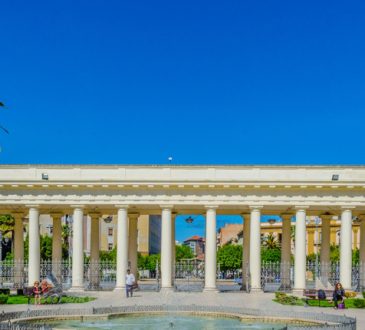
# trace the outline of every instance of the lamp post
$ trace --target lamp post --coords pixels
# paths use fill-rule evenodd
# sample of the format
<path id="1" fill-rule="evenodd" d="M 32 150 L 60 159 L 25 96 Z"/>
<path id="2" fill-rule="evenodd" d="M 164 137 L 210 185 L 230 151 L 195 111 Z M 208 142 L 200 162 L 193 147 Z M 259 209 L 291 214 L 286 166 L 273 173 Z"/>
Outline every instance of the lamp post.
<path id="1" fill-rule="evenodd" d="M 318 250 L 319 242 L 318 235 L 319 237 L 318 226 L 320 222 L 320 218 L 319 217 L 315 217 L 315 221 L 314 219 L 315 225 L 315 232 L 316 238 L 315 245 L 317 246 L 316 253 L 316 261 L 315 268 L 316 278 L 318 278 L 319 274 L 319 266 L 318 261 L 319 255 Z"/>
<path id="2" fill-rule="evenodd" d="M 66 214 L 66 219 L 68 238 L 68 248 L 69 246 L 68 253 L 68 274 L 70 274 L 70 269 L 72 261 L 71 259 L 72 253 L 72 218 L 70 215 Z M 71 276 L 68 276 L 68 283 L 71 284 Z"/>

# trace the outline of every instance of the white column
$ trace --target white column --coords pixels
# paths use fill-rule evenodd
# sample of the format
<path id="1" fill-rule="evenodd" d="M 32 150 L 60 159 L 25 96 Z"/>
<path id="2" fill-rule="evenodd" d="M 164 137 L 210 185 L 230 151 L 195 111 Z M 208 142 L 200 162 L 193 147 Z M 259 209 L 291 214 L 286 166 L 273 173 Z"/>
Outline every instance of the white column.
<path id="1" fill-rule="evenodd" d="M 175 280 L 175 276 L 176 258 L 176 252 L 175 233 L 175 226 L 176 216 L 176 212 L 173 212 L 172 215 L 171 238 L 172 236 L 172 272 L 171 270 L 172 278 L 172 284 L 174 285 Z"/>
<path id="2" fill-rule="evenodd" d="M 172 234 L 171 236 L 172 228 L 172 223 L 171 206 L 163 207 L 162 211 L 161 224 L 161 289 L 166 290 L 172 289 L 172 284 L 171 280 L 172 276 Z"/>
<path id="3" fill-rule="evenodd" d="M 352 211 L 349 209 L 343 209 L 341 217 L 341 224 L 340 247 L 340 281 L 345 290 L 351 290 L 352 284 L 351 286 L 352 268 Z"/>
<path id="4" fill-rule="evenodd" d="M 24 246 L 23 223 L 23 218 L 24 214 L 21 212 L 17 213 L 14 213 L 13 216 L 15 220 L 14 229 L 14 261 L 15 265 L 14 274 L 15 278 L 14 279 L 14 283 L 16 288 L 21 288 L 23 285 L 23 280 L 24 258 Z"/>
<path id="5" fill-rule="evenodd" d="M 53 224 L 52 245 L 52 271 L 55 276 L 60 280 L 61 272 L 62 250 L 62 226 L 61 222 L 62 214 L 58 213 L 52 213 L 51 215 L 53 220 Z"/>
<path id="6" fill-rule="evenodd" d="M 128 264 L 128 225 L 127 206 L 119 206 L 118 212 L 117 237 L 117 265 L 116 282 L 116 286 L 114 291 L 118 291 L 125 288 L 125 277 L 127 272 Z"/>
<path id="7" fill-rule="evenodd" d="M 71 291 L 80 291 L 84 290 L 84 283 L 83 279 L 84 267 L 83 242 L 83 211 L 82 207 L 75 207 L 73 214 L 72 243 L 73 248 L 72 253 L 72 284 Z"/>
<path id="8" fill-rule="evenodd" d="M 40 243 L 39 220 L 39 211 L 37 207 L 30 207 L 29 212 L 29 240 L 28 275 L 28 285 L 33 287 L 34 281 L 40 281 Z"/>
<path id="9" fill-rule="evenodd" d="M 290 274 L 291 252 L 291 222 L 292 214 L 282 214 L 282 231 L 281 254 L 281 285 L 282 289 L 288 289 L 291 287 Z"/>
<path id="10" fill-rule="evenodd" d="M 216 237 L 216 207 L 207 207 L 206 216 L 206 235 L 205 240 L 206 238 L 205 251 L 205 284 L 204 291 L 217 291 L 216 284 L 216 270 L 217 266 L 216 261 L 216 254 L 217 250 L 216 243 L 217 238 Z"/>
<path id="11" fill-rule="evenodd" d="M 137 239 L 138 229 L 137 231 L 138 220 L 139 214 L 135 213 L 131 213 L 128 215 L 129 219 L 129 239 L 128 252 L 129 268 L 130 266 L 131 273 L 137 276 L 137 272 L 138 266 L 137 268 L 138 257 L 137 253 L 138 245 Z"/>
<path id="12" fill-rule="evenodd" d="M 331 268 L 330 259 L 330 231 L 332 215 L 321 215 L 322 226 L 321 227 L 321 248 L 320 252 L 321 274 L 321 280 L 323 285 L 327 286 L 328 282 L 329 274 Z"/>
<path id="13" fill-rule="evenodd" d="M 92 289 L 98 289 L 99 287 L 99 259 L 100 245 L 99 238 L 100 218 L 101 214 L 97 213 L 90 213 L 89 215 L 91 219 L 90 240 L 90 285 Z"/>
<path id="14" fill-rule="evenodd" d="M 360 221 L 361 219 L 360 226 L 360 247 L 359 251 L 360 271 L 360 279 L 361 283 L 360 284 L 361 288 L 360 288 L 363 292 L 365 289 L 365 215 L 360 215 Z"/>
<path id="15" fill-rule="evenodd" d="M 247 282 L 249 278 L 249 267 L 250 245 L 250 214 L 245 212 L 242 216 L 244 221 L 243 228 L 243 245 L 242 266 L 242 290 L 246 290 L 247 286 Z"/>
<path id="16" fill-rule="evenodd" d="M 295 235 L 295 254 L 294 277 L 294 292 L 298 294 L 302 294 L 303 289 L 305 289 L 306 285 L 306 212 L 305 208 L 297 208 L 296 216 Z"/>
<path id="17" fill-rule="evenodd" d="M 251 207 L 250 228 L 250 263 L 251 285 L 251 291 L 254 292 L 261 291 L 261 237 L 260 232 L 261 230 L 260 225 L 261 213 L 260 209 L 263 207 Z"/>

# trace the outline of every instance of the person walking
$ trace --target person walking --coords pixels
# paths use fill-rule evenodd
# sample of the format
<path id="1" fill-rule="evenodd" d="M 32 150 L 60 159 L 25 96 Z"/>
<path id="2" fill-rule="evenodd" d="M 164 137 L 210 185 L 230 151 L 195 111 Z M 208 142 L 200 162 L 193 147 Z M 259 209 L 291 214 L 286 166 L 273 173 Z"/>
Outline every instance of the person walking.
<path id="1" fill-rule="evenodd" d="M 129 295 L 131 298 L 133 295 L 133 288 L 135 284 L 135 276 L 130 271 L 130 269 L 127 270 L 126 279 L 126 296 L 128 299 Z"/>

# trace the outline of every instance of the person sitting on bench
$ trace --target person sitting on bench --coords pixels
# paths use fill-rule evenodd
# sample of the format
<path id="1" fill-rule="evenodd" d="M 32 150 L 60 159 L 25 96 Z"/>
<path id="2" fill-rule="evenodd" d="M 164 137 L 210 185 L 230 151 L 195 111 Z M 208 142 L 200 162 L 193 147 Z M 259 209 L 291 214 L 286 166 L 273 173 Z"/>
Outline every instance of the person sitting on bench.
<path id="1" fill-rule="evenodd" d="M 340 282 L 338 282 L 337 284 L 336 282 L 335 288 L 333 294 L 333 300 L 335 305 L 335 309 L 339 308 L 338 307 L 338 303 L 340 302 L 341 304 L 343 301 L 343 297 L 345 296 L 345 292 Z"/>

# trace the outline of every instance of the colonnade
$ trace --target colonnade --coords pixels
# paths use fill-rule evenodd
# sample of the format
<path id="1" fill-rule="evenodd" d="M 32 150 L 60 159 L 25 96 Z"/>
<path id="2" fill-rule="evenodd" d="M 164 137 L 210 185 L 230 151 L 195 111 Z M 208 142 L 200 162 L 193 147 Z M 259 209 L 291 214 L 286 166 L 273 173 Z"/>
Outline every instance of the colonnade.
<path id="1" fill-rule="evenodd" d="M 130 267 L 133 273 L 137 273 L 137 224 L 139 213 L 131 212 L 127 205 L 115 205 L 117 216 L 117 244 L 116 283 L 115 290 L 121 290 L 125 288 L 125 278 L 126 270 Z M 297 207 L 293 213 L 285 213 L 281 214 L 283 226 L 282 231 L 282 264 L 290 264 L 291 252 L 291 220 L 294 215 L 296 219 L 295 235 L 294 291 L 301 292 L 306 286 L 306 225 L 307 207 Z M 77 291 L 83 290 L 84 286 L 83 279 L 83 224 L 84 214 L 88 214 L 91 219 L 91 263 L 95 273 L 98 273 L 99 251 L 99 225 L 100 213 L 87 212 L 83 206 L 73 206 L 72 268 L 72 286 L 70 290 Z M 250 273 L 251 292 L 261 291 L 261 246 L 260 223 L 263 206 L 251 206 L 248 211 L 242 213 L 245 226 L 243 244 L 243 287 L 247 278 L 245 274 Z M 173 289 L 175 250 L 175 220 L 176 214 L 172 205 L 161 205 L 161 290 L 169 290 Z M 216 219 L 219 206 L 205 206 L 206 218 L 205 275 L 204 291 L 216 291 L 216 262 L 217 258 L 216 235 Z M 345 207 L 341 210 L 340 271 L 340 280 L 346 290 L 351 288 L 352 258 L 352 231 L 353 209 Z M 32 285 L 34 281 L 40 279 L 40 251 L 39 208 L 31 205 L 28 209 L 29 225 L 29 257 L 28 284 Z M 322 220 L 322 241 L 320 253 L 320 258 L 322 267 L 322 277 L 328 280 L 328 270 L 323 266 L 330 263 L 330 220 L 332 216 L 325 214 L 317 214 Z M 63 213 L 51 213 L 53 220 L 53 253 L 52 260 L 55 266 L 62 259 L 61 220 Z M 24 257 L 22 212 L 13 214 L 15 221 L 15 230 L 14 259 L 21 262 Z M 361 221 L 360 232 L 360 261 L 365 265 L 365 219 Z M 290 287 L 290 270 L 286 267 L 282 267 L 282 285 Z M 15 272 L 21 272 L 21 264 L 17 263 Z M 93 276 L 93 284 L 97 285 L 98 278 Z M 56 268 L 52 270 L 57 274 L 60 270 Z"/>

